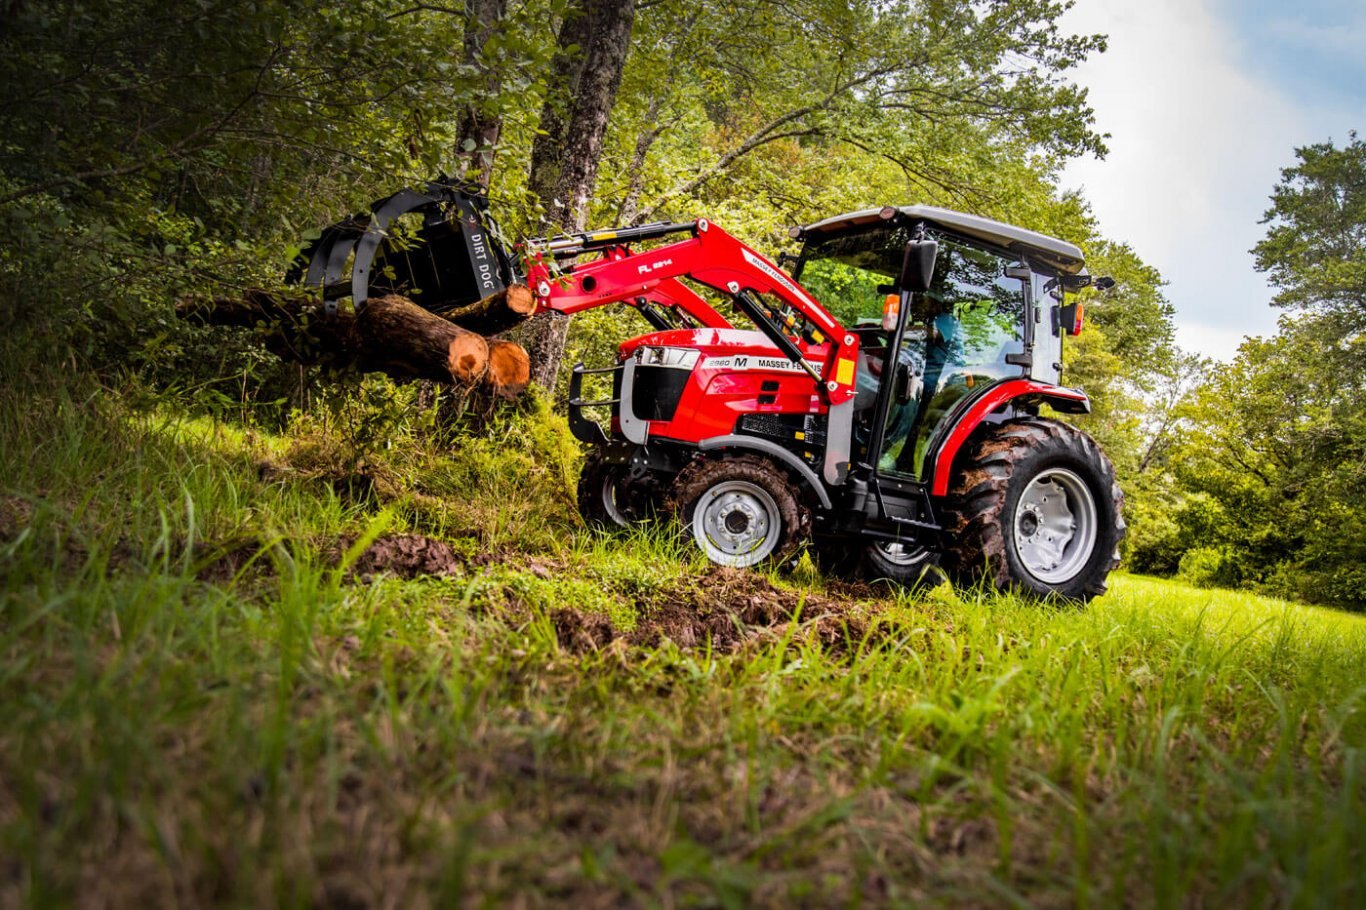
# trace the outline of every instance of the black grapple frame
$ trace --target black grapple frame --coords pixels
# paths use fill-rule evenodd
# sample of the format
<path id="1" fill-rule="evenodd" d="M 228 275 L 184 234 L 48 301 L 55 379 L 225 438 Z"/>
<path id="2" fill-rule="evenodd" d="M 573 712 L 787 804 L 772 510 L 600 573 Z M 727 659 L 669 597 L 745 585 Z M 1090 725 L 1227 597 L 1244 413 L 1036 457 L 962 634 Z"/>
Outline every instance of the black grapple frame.
<path id="1" fill-rule="evenodd" d="M 408 188 L 372 203 L 369 213 L 355 214 L 328 227 L 302 250 L 285 276 L 287 281 L 320 292 L 327 314 L 335 314 L 340 301 L 349 297 L 358 312 L 370 297 L 401 292 L 434 313 L 467 305 L 504 289 L 517 273 L 495 220 L 488 211 L 488 198 L 472 188 L 439 177 L 420 191 Z M 415 232 L 399 230 L 399 219 L 409 215 L 405 227 L 420 218 Z"/>

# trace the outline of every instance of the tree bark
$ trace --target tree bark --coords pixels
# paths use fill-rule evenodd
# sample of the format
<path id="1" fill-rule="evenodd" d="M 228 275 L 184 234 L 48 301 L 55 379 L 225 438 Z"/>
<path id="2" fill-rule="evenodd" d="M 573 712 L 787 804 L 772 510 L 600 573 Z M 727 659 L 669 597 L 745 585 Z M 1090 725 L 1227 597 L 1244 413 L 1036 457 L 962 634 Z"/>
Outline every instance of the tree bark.
<path id="1" fill-rule="evenodd" d="M 533 143 L 527 186 L 542 202 L 547 222 L 556 227 L 564 227 L 554 195 L 559 177 L 565 147 L 567 127 L 591 41 L 591 19 L 586 4 L 592 0 L 582 0 L 568 8 L 558 31 L 556 50 L 552 58 L 548 78 L 549 89 L 542 107 L 538 131 Z"/>
<path id="2" fill-rule="evenodd" d="M 662 102 L 662 93 L 656 93 L 651 97 L 646 114 L 645 121 L 648 128 L 641 131 L 638 135 L 631 162 L 628 168 L 629 180 L 627 190 L 618 211 L 618 223 L 624 225 L 633 225 L 639 214 L 639 200 L 644 187 L 645 165 L 650 148 L 663 132 L 664 127 L 659 124 Z"/>
<path id="3" fill-rule="evenodd" d="M 552 79 L 560 90 L 551 94 L 543 107 L 539 135 L 533 148 L 529 185 L 540 197 L 552 227 L 567 231 L 583 230 L 595 185 L 606 132 L 627 57 L 635 14 L 634 0 L 584 0 L 567 14 L 559 32 L 557 49 L 552 65 Z M 568 332 L 568 318 L 545 313 L 531 320 L 524 337 L 531 354 L 532 380 L 548 390 L 554 390 Z"/>

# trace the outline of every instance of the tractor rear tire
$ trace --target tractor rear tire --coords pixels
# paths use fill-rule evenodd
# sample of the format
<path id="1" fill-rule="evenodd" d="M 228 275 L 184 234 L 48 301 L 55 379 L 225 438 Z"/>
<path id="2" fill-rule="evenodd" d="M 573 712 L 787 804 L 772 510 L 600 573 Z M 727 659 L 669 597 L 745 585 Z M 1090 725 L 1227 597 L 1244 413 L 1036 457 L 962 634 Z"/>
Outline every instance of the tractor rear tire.
<path id="1" fill-rule="evenodd" d="M 766 562 L 779 562 L 805 541 L 810 531 L 810 513 L 786 472 L 763 457 L 748 455 L 696 459 L 675 477 L 668 505 L 686 532 L 712 562 L 725 566 L 747 567 Z"/>
<path id="2" fill-rule="evenodd" d="M 593 528 L 616 531 L 626 530 L 639 525 L 654 517 L 656 510 L 656 498 L 654 485 L 644 478 L 632 478 L 629 465 L 608 461 L 606 451 L 599 448 L 590 452 L 581 473 L 577 490 L 578 507 L 586 523 Z"/>
<path id="3" fill-rule="evenodd" d="M 982 578 L 996 588 L 1033 596 L 1083 602 L 1105 593 L 1107 576 L 1119 564 L 1119 546 L 1124 536 L 1123 499 L 1112 464 L 1092 438 L 1066 423 L 1042 418 L 1023 418 L 985 427 L 954 472 L 948 519 L 949 545 L 946 562 L 955 582 L 970 585 Z"/>
<path id="4" fill-rule="evenodd" d="M 816 566 L 825 575 L 847 580 L 890 581 L 902 587 L 929 589 L 943 582 L 945 578 L 938 568 L 939 554 L 932 550 L 912 543 L 872 542 L 855 539 L 814 541 L 809 551 Z"/>

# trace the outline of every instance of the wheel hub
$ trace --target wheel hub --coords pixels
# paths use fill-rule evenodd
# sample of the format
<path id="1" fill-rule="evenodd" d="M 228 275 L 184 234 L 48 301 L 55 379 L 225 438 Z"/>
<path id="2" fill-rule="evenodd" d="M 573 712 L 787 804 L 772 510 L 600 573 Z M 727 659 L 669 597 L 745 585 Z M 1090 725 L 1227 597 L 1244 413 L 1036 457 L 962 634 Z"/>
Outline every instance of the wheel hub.
<path id="1" fill-rule="evenodd" d="M 693 531 L 695 539 L 712 560 L 721 564 L 740 567 L 753 565 L 771 554 L 778 542 L 781 519 L 776 501 L 765 489 L 745 481 L 728 481 L 712 487 L 701 496 L 694 510 Z"/>
<path id="2" fill-rule="evenodd" d="M 928 553 L 925 547 L 913 544 L 900 542 L 879 542 L 874 545 L 883 558 L 896 566 L 912 566 L 924 561 Z"/>
<path id="3" fill-rule="evenodd" d="M 1030 482 L 1020 496 L 1013 524 L 1015 548 L 1025 568 L 1038 579 L 1049 584 L 1063 583 L 1077 575 L 1089 561 L 1095 546 L 1098 525 L 1096 504 L 1090 490 L 1078 475 L 1069 470 L 1058 468 L 1042 472 Z"/>
<path id="4" fill-rule="evenodd" d="M 750 521 L 749 515 L 742 509 L 736 508 L 726 514 L 723 521 L 726 529 L 729 533 L 736 534 L 741 534 L 748 529 Z"/>

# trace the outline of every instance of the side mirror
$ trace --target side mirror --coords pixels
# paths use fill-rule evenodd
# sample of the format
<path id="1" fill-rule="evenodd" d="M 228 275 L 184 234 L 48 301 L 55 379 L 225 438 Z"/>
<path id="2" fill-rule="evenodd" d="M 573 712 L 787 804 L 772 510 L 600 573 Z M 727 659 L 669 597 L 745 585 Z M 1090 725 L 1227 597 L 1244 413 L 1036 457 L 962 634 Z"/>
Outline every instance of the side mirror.
<path id="1" fill-rule="evenodd" d="M 902 290 L 922 293 L 929 290 L 933 277 L 938 247 L 935 241 L 911 241 L 906 244 L 902 268 L 898 283 Z"/>

